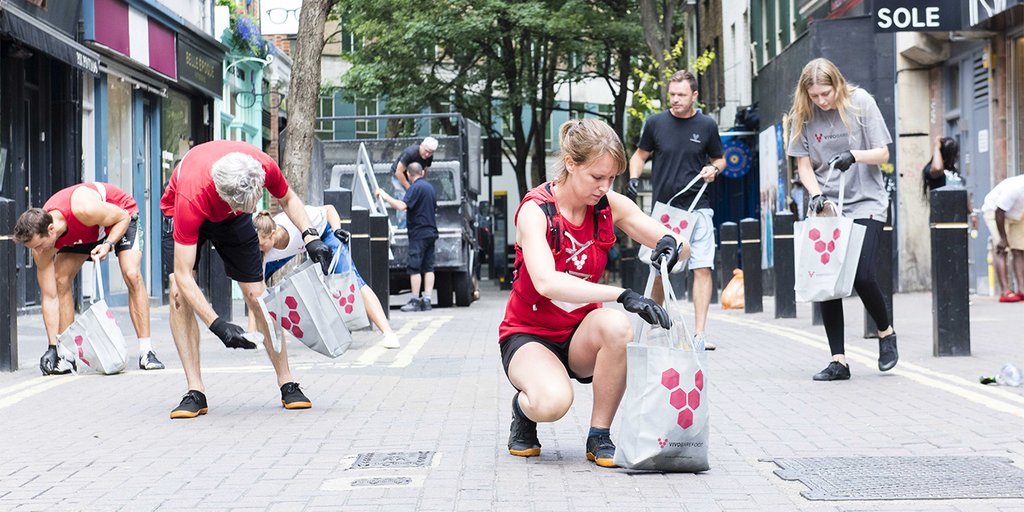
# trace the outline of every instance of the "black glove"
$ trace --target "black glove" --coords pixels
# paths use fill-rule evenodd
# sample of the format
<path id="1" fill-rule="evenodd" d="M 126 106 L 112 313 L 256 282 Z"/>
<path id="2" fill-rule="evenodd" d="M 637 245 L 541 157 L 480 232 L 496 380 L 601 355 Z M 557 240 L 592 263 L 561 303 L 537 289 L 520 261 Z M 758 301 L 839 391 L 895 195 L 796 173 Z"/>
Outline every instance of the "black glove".
<path id="1" fill-rule="evenodd" d="M 670 235 L 664 235 L 658 242 L 651 256 L 651 261 L 652 265 L 656 270 L 660 270 L 660 260 L 665 257 L 670 271 L 678 261 L 679 249 L 678 243 L 674 237 Z"/>
<path id="2" fill-rule="evenodd" d="M 342 244 L 348 244 L 350 240 L 350 232 L 341 228 L 333 230 L 334 235 L 339 239 Z"/>
<path id="3" fill-rule="evenodd" d="M 226 347 L 234 349 L 240 348 L 244 349 L 251 350 L 256 348 L 256 344 L 247 339 L 243 336 L 245 332 L 243 328 L 235 324 L 227 322 L 218 317 L 209 327 L 210 331 L 214 333 L 224 344 Z"/>
<path id="4" fill-rule="evenodd" d="M 629 178 L 626 189 L 625 194 L 630 200 L 635 200 L 638 194 L 639 178 Z"/>
<path id="5" fill-rule="evenodd" d="M 846 171 L 857 161 L 850 151 L 845 151 L 832 157 L 828 163 L 831 167 L 834 163 L 835 168 L 841 171 Z"/>
<path id="6" fill-rule="evenodd" d="M 70 368 L 60 372 L 57 369 L 60 358 L 57 352 L 56 346 L 50 345 L 40 360 L 40 369 L 43 375 L 66 374 L 71 372 Z"/>
<path id="7" fill-rule="evenodd" d="M 817 194 L 811 198 L 808 204 L 808 208 L 816 214 L 820 213 L 824 209 L 826 202 L 826 197 L 822 194 Z"/>
<path id="8" fill-rule="evenodd" d="M 306 252 L 311 260 L 320 264 L 325 275 L 329 274 L 330 270 L 329 267 L 333 255 L 331 250 L 321 239 L 314 239 L 305 245 Z"/>
<path id="9" fill-rule="evenodd" d="M 650 324 L 657 324 L 666 329 L 670 327 L 671 323 L 667 311 L 661 306 L 652 300 L 637 293 L 630 289 L 625 289 L 621 295 L 616 299 L 627 311 L 638 314 L 641 318 Z"/>

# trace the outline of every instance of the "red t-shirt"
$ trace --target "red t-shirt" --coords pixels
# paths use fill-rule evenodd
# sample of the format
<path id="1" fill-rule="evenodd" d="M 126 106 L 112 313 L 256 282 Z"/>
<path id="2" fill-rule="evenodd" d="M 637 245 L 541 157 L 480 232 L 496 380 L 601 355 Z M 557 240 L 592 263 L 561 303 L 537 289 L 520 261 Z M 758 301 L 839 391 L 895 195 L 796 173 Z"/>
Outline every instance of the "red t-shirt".
<path id="1" fill-rule="evenodd" d="M 74 185 L 61 190 L 49 198 L 42 208 L 46 211 L 59 211 L 63 216 L 67 224 L 67 230 L 55 241 L 55 248 L 60 249 L 66 246 L 95 243 L 107 236 L 106 230 L 107 226 L 87 226 L 75 217 L 71 207 L 71 198 L 75 190 L 81 187 L 87 187 L 97 191 L 103 201 L 122 208 L 131 215 L 137 214 L 139 210 L 134 198 L 116 186 L 105 183 L 88 182 Z"/>
<path id="2" fill-rule="evenodd" d="M 237 141 L 218 140 L 198 145 L 189 150 L 173 173 L 160 202 L 160 208 L 165 216 L 174 218 L 173 231 L 173 241 L 186 245 L 195 245 L 198 241 L 200 227 L 204 221 L 219 222 L 239 216 L 245 212 L 234 211 L 217 193 L 212 176 L 212 165 L 220 158 L 230 153 L 238 152 L 252 156 L 261 163 L 265 172 L 265 188 L 277 199 L 283 198 L 290 188 L 279 167 L 271 157 L 248 143 Z"/>
<path id="3" fill-rule="evenodd" d="M 499 341 L 518 333 L 531 334 L 552 342 L 566 342 L 588 313 L 603 306 L 599 303 L 575 304 L 558 301 L 553 301 L 537 292 L 525 264 L 521 247 L 516 243 L 512 290 L 507 303 L 505 315 L 499 327 Z M 614 224 L 610 208 L 599 209 L 596 213 L 593 206 L 589 208 L 581 225 L 573 225 L 559 213 L 553 221 L 560 225 L 558 247 L 551 247 L 556 270 L 590 282 L 598 282 L 605 269 L 608 251 L 615 242 Z M 541 205 L 548 203 L 557 206 L 551 189 L 555 182 L 548 182 L 529 191 L 518 208 L 531 201 Z M 519 209 L 514 217 L 517 223 Z M 548 244 L 553 243 L 549 236 Z"/>

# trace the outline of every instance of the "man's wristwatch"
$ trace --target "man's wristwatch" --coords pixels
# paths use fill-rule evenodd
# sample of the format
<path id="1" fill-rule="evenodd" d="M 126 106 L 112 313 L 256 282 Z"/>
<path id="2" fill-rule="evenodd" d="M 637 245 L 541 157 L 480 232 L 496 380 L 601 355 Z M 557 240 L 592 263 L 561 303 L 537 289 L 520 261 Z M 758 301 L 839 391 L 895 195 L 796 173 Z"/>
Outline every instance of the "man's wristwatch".
<path id="1" fill-rule="evenodd" d="M 315 229 L 311 227 L 312 228 L 308 228 L 301 233 L 303 239 L 307 236 L 311 236 L 319 238 L 320 236 L 319 232 Z"/>
<path id="2" fill-rule="evenodd" d="M 112 251 L 115 250 L 116 247 L 114 242 L 109 240 L 106 240 L 104 243 L 110 246 L 110 250 Z"/>

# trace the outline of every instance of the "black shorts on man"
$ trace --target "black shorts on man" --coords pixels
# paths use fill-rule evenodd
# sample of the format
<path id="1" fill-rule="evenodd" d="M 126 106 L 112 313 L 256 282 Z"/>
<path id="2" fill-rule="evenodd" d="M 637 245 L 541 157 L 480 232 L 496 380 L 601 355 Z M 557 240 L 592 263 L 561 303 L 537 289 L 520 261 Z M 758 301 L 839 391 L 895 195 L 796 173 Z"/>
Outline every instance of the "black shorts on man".
<path id="1" fill-rule="evenodd" d="M 119 254 L 123 251 L 128 250 L 142 250 L 142 231 L 138 226 L 138 214 L 133 214 L 127 230 L 124 236 L 115 243 L 113 249 L 115 254 Z M 106 237 L 95 242 L 65 246 L 58 250 L 58 253 L 85 254 L 90 254 L 94 248 L 107 241 Z"/>
<path id="2" fill-rule="evenodd" d="M 193 269 L 198 271 L 201 251 L 206 241 L 210 241 L 223 261 L 226 275 L 230 278 L 241 283 L 259 282 L 263 280 L 263 263 L 257 234 L 250 215 L 242 215 L 216 223 L 205 220 L 200 227 L 198 240 L 196 244 L 196 257 Z M 174 250 L 173 229 L 173 219 L 167 223 L 170 229 L 164 229 L 162 235 L 162 256 L 165 268 L 170 269 L 168 273 L 173 273 Z"/>
<path id="3" fill-rule="evenodd" d="M 435 257 L 435 243 L 438 238 L 421 238 L 419 239 L 410 239 L 409 243 L 407 268 L 410 275 L 434 271 Z"/>

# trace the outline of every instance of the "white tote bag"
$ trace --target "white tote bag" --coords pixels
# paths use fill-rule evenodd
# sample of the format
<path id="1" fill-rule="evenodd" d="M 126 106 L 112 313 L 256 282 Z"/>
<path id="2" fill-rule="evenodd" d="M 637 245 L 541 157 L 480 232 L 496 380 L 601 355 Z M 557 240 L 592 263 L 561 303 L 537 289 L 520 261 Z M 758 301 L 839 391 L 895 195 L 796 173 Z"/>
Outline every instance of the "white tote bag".
<path id="1" fill-rule="evenodd" d="M 351 344 L 352 338 L 342 319 L 342 312 L 325 287 L 321 264 L 308 260 L 294 269 L 260 299 L 269 316 L 272 335 L 272 344 L 275 351 L 280 351 L 280 341 L 276 335 L 274 326 L 278 325 L 311 349 L 328 357 L 335 358 L 343 354 Z"/>
<path id="2" fill-rule="evenodd" d="M 127 362 L 127 351 L 124 337 L 104 299 L 99 260 L 94 259 L 92 265 L 95 270 L 94 288 L 89 308 L 76 318 L 74 322 L 62 333 L 57 336 L 62 352 L 75 361 L 74 370 L 78 374 L 92 371 L 103 374 L 115 374 L 124 370 Z"/>
<path id="3" fill-rule="evenodd" d="M 839 205 L 828 203 L 832 210 L 836 212 L 835 216 L 808 215 L 806 220 L 795 224 L 796 239 L 794 245 L 795 279 L 795 297 L 798 302 L 820 302 L 847 297 L 851 294 L 866 230 L 865 226 L 856 223 L 851 219 L 843 216 L 845 173 L 840 173 L 839 184 Z M 827 184 L 835 170 L 831 165 L 826 180 Z"/>
<path id="4" fill-rule="evenodd" d="M 347 244 L 342 244 L 336 250 L 330 266 L 331 272 L 325 279 L 325 283 L 332 299 L 337 303 L 342 315 L 342 319 L 348 329 L 353 331 L 369 327 L 370 322 L 367 316 L 365 306 L 351 256 L 351 247 Z M 337 265 L 342 261 L 341 256 L 344 251 L 347 265 L 342 273 L 333 273 Z"/>
<path id="5" fill-rule="evenodd" d="M 692 239 L 694 228 L 698 218 L 697 214 L 692 213 L 707 187 L 707 182 L 703 182 L 687 211 L 671 205 L 672 201 L 693 187 L 697 181 L 702 181 L 702 177 L 696 177 L 670 199 L 668 203 L 656 202 L 652 209 L 651 217 L 659 222 L 674 233 L 680 235 L 688 241 Z M 651 264 L 653 249 L 646 246 L 641 246 L 638 252 L 638 260 Z M 685 269 L 685 264 L 678 264 L 671 270 L 674 274 Z"/>
<path id="6" fill-rule="evenodd" d="M 619 420 L 614 461 L 618 467 L 671 472 L 701 472 L 709 469 L 708 447 L 710 422 L 707 382 L 707 359 L 703 347 L 695 347 L 671 288 L 665 287 L 667 298 L 665 305 L 673 324 L 668 330 L 639 320 L 635 327 L 635 340 L 627 348 L 627 385 L 618 413 Z M 645 295 L 650 296 L 656 272 L 652 269 Z M 661 272 L 663 281 L 669 278 L 663 264 Z"/>

